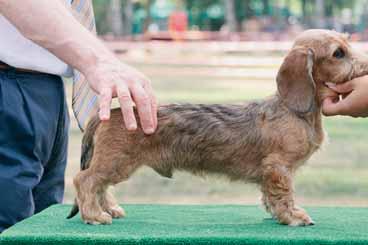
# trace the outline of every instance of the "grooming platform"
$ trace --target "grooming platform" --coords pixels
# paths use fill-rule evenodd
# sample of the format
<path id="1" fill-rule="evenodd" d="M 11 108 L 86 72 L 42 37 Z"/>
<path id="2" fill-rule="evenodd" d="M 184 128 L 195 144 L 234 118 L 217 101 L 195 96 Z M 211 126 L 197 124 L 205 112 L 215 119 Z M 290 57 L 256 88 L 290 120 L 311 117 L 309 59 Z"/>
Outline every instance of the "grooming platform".
<path id="1" fill-rule="evenodd" d="M 224 205 L 124 205 L 127 214 L 127 218 L 114 220 L 112 225 L 105 225 L 93 226 L 84 224 L 79 215 L 70 220 L 65 219 L 71 209 L 71 205 L 54 205 L 46 210 L 13 226 L 0 235 L 0 244 L 25 244 L 29 245 L 52 244 L 168 244 L 342 244 L 368 244 L 368 208 L 311 207 L 307 209 L 317 225 L 306 227 L 290 227 L 278 224 L 261 208 L 254 206 Z"/>

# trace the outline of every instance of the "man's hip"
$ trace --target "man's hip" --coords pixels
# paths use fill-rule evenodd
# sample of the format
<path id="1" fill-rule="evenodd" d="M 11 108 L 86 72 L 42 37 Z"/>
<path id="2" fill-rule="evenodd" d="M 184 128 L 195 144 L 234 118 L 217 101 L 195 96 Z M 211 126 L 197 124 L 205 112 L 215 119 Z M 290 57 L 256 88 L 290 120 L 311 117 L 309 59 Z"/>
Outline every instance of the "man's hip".
<path id="1" fill-rule="evenodd" d="M 16 68 L 11 66 L 5 63 L 0 60 L 0 70 L 5 71 L 13 70 L 17 72 L 28 73 L 32 73 L 33 75 L 33 73 L 37 74 L 38 73 L 42 73 L 40 72 L 26 69 Z"/>
<path id="2" fill-rule="evenodd" d="M 4 194 L 0 196 L 0 231 L 28 216 L 45 208 L 50 205 L 61 201 L 63 197 L 64 181 L 64 174 L 66 162 L 69 119 L 65 98 L 64 86 L 60 77 L 42 73 L 32 73 L 11 68 L 0 71 L 0 123 L 2 127 L 0 134 L 0 192 Z"/>

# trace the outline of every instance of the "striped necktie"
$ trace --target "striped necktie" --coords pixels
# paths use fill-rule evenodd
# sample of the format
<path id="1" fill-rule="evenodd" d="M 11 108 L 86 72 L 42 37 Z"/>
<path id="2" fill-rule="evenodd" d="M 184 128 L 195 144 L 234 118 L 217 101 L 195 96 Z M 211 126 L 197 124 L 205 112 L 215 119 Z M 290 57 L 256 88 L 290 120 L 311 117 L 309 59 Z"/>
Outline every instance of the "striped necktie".
<path id="1" fill-rule="evenodd" d="M 72 101 L 72 105 L 73 111 L 78 123 L 79 128 L 83 131 L 89 118 L 93 115 L 97 113 L 98 109 L 98 97 L 96 93 L 91 89 L 88 83 L 82 74 L 78 71 L 74 70 L 73 86 Z M 92 0 L 73 0 L 72 5 L 73 15 L 78 19 L 80 23 L 93 33 L 96 33 L 96 29 L 94 16 L 93 9 Z"/>

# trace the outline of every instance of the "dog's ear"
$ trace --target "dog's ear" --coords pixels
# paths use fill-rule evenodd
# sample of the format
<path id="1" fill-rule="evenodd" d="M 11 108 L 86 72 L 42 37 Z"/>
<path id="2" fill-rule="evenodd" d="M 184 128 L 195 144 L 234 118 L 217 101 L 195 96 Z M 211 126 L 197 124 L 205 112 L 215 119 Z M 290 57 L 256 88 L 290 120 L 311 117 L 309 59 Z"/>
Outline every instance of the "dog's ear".
<path id="1" fill-rule="evenodd" d="M 315 105 L 315 91 L 316 93 L 315 83 L 312 75 L 314 54 L 312 50 L 300 47 L 295 47 L 288 54 L 280 68 L 277 77 L 277 84 L 279 95 L 287 107 L 291 110 L 297 113 L 302 114 L 312 111 Z"/>

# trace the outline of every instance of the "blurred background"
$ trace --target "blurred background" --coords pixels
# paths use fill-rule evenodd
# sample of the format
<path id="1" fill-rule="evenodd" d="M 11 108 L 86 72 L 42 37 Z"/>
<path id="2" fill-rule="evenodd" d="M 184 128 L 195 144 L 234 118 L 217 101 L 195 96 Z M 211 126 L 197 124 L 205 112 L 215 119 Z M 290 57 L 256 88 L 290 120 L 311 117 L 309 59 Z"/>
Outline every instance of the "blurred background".
<path id="1" fill-rule="evenodd" d="M 368 51 L 368 0 L 362 0 L 167 0 L 94 0 L 95 15 L 99 36 L 106 44 L 123 61 L 137 68 L 151 79 L 160 103 L 185 102 L 200 103 L 237 103 L 248 100 L 260 99 L 273 94 L 276 90 L 275 76 L 283 58 L 296 35 L 306 29 L 313 28 L 333 29 L 350 34 L 353 47 L 363 52 Z M 344 117 L 324 118 L 325 129 L 329 136 L 329 142 L 298 172 L 295 183 L 298 202 L 305 204 L 333 206 L 341 205 L 356 206 L 368 206 L 368 119 L 355 119 Z M 192 204 L 205 203 L 258 204 L 260 194 L 256 186 L 237 182 L 231 184 L 224 178 L 213 176 L 202 178 L 179 172 L 175 174 L 173 179 L 166 179 L 147 168 L 141 168 L 126 182 L 118 185 L 115 190 L 120 203 L 169 203 Z M 67 172 L 65 202 L 70 204 L 74 197 L 72 178 L 79 170 L 80 145 L 82 136 L 73 118 L 72 124 Z M 67 84 L 68 95 L 71 96 L 71 84 Z"/>

